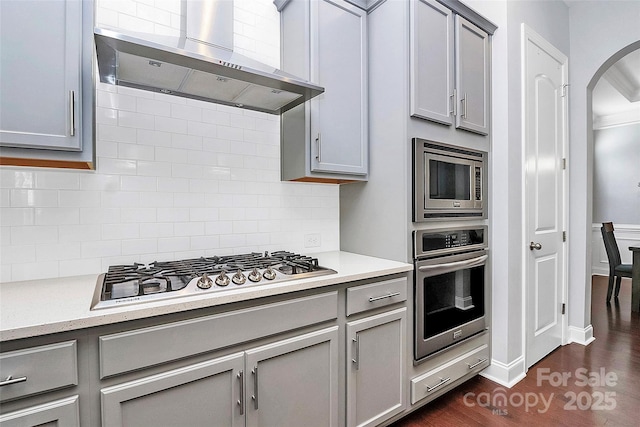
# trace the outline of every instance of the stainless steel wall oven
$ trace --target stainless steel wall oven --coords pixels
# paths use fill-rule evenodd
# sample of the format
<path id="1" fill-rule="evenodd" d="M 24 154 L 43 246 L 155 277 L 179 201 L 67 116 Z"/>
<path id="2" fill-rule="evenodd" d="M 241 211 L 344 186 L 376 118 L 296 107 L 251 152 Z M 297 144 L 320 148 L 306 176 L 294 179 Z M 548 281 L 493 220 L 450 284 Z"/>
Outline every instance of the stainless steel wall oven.
<path id="1" fill-rule="evenodd" d="M 413 138 L 413 222 L 419 222 L 430 221 L 436 219 L 459 218 L 486 218 L 486 195 L 484 190 L 486 186 L 486 153 L 461 147 L 458 147 L 418 138 Z"/>
<path id="2" fill-rule="evenodd" d="M 482 226 L 474 228 L 414 231 L 415 265 L 415 305 L 414 309 L 415 345 L 414 357 L 417 362 L 486 330 L 485 309 L 485 292 L 488 285 L 486 277 L 487 243 L 487 227 Z"/>

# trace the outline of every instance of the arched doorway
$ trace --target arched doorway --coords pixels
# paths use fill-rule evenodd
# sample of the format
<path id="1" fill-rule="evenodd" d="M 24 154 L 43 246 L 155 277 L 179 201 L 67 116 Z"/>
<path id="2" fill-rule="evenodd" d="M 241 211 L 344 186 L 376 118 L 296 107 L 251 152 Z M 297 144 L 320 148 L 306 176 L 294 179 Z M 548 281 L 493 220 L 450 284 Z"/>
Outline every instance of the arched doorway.
<path id="1" fill-rule="evenodd" d="M 588 178 L 591 183 L 589 187 L 593 196 L 594 188 L 593 182 L 594 178 L 594 172 L 596 168 L 595 145 L 595 131 L 593 116 L 593 91 L 608 70 L 621 59 L 628 55 L 629 53 L 640 50 L 640 40 L 625 46 L 610 57 L 600 66 L 592 77 L 587 86 L 587 116 L 586 120 L 587 128 L 587 145 L 589 153 L 587 158 L 591 159 L 588 169 Z M 587 211 L 587 224 L 592 224 L 594 220 L 592 208 Z M 591 301 L 591 286 L 586 286 L 587 300 Z M 595 304 L 604 303 L 596 300 Z M 599 221 L 603 218 L 594 218 Z M 637 223 L 640 223 L 640 218 L 638 218 Z M 600 251 L 596 251 L 596 256 L 599 252 Z M 595 251 L 596 247 L 591 250 Z"/>

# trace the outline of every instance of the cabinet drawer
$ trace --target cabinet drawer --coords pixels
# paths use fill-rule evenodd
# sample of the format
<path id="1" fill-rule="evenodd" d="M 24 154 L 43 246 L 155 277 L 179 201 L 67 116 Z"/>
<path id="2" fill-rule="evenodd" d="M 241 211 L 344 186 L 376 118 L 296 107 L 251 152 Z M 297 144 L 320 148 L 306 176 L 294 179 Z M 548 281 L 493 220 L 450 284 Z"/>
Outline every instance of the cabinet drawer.
<path id="1" fill-rule="evenodd" d="M 407 278 L 400 278 L 371 284 L 358 286 L 347 289 L 347 297 L 346 312 L 347 316 L 368 310 L 393 304 L 407 300 Z"/>
<path id="2" fill-rule="evenodd" d="M 337 291 L 322 294 L 209 316 L 99 337 L 100 355 L 100 378 L 136 370 L 190 356 L 223 348 L 337 318 Z"/>
<path id="3" fill-rule="evenodd" d="M 2 386 L 0 396 L 0 401 L 6 401 L 65 387 L 73 386 L 78 384 L 76 340 L 4 353 L 0 355 L 0 381 L 5 382 L 9 376 L 17 382 Z"/>
<path id="4" fill-rule="evenodd" d="M 426 397 L 432 395 L 437 395 L 439 391 L 446 388 L 467 374 L 473 372 L 477 372 L 489 365 L 489 347 L 485 344 L 450 361 L 439 367 L 411 380 L 411 403 L 413 404 Z"/>

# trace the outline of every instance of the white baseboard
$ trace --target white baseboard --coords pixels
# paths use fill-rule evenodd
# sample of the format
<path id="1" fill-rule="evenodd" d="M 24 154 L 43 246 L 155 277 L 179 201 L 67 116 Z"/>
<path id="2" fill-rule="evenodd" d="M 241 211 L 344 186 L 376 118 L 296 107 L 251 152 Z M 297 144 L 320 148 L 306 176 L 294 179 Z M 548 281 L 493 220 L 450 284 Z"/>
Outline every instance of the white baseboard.
<path id="1" fill-rule="evenodd" d="M 522 356 L 508 364 L 493 360 L 490 366 L 483 370 L 480 375 L 490 380 L 508 388 L 510 388 L 523 379 L 526 375 L 525 363 L 524 356 Z"/>
<path id="2" fill-rule="evenodd" d="M 589 344 L 595 340 L 595 337 L 593 335 L 593 329 L 591 325 L 589 325 L 585 328 L 581 328 L 569 326 L 569 344 L 574 342 L 585 346 Z"/>

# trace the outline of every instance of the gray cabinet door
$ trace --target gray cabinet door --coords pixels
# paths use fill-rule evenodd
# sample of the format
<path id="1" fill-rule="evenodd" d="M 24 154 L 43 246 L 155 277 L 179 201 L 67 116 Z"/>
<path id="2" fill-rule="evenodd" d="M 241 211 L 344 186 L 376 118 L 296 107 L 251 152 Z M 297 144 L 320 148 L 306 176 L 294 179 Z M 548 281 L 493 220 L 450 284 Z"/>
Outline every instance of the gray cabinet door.
<path id="1" fill-rule="evenodd" d="M 489 118 L 489 77 L 490 63 L 489 38 L 487 33 L 478 27 L 456 14 L 456 84 L 459 100 L 458 105 L 459 111 L 456 117 L 456 127 L 485 135 L 488 134 Z"/>
<path id="2" fill-rule="evenodd" d="M 6 414 L 0 415 L 0 427 L 10 427 L 43 426 L 80 427 L 79 414 L 78 395 L 36 406 L 22 410 Z"/>
<path id="3" fill-rule="evenodd" d="M 243 386 L 243 353 L 238 353 L 227 356 L 110 387 L 101 390 L 102 412 L 102 427 L 123 426 L 197 426 L 214 425 L 238 427 L 244 423 L 242 390 Z"/>
<path id="4" fill-rule="evenodd" d="M 253 349 L 246 352 L 246 423 L 247 427 L 266 426 L 293 426 L 326 427 L 338 425 L 338 327 L 336 326 Z"/>
<path id="5" fill-rule="evenodd" d="M 48 1 L 34 0 L 18 1 L 0 1 L 0 112 L 0 145 L 10 147 L 43 148 L 61 150 L 78 151 L 82 149 L 79 127 L 82 101 L 81 83 L 82 57 L 82 12 L 83 2 L 75 0 L 52 0 Z"/>
<path id="6" fill-rule="evenodd" d="M 411 87 L 410 91 L 411 109 L 411 116 L 427 119 L 448 125 L 452 125 L 455 114 L 454 77 L 454 21 L 452 11 L 433 0 L 412 0 L 411 5 L 411 50 L 410 57 Z"/>
<path id="7" fill-rule="evenodd" d="M 406 307 L 389 312 L 347 323 L 347 426 L 375 426 L 406 409 L 405 365 L 406 353 Z"/>
<path id="8" fill-rule="evenodd" d="M 311 11 L 310 42 L 311 80 L 324 87 L 326 92 L 311 100 L 311 170 L 315 172 L 336 172 L 348 174 L 363 175 L 368 173 L 367 66 L 367 29 L 366 12 L 342 0 L 313 0 L 310 5 Z"/>

